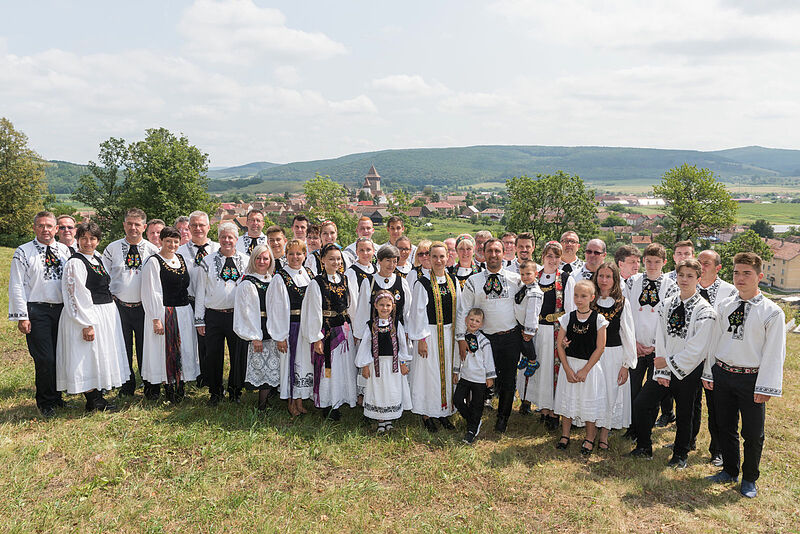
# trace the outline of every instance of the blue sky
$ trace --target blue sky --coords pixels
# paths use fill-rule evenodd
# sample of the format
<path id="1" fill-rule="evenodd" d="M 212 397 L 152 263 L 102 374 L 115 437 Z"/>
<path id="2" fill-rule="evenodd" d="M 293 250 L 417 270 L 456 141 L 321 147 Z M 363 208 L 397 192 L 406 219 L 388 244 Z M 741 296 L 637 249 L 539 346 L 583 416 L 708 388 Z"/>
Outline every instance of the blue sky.
<path id="1" fill-rule="evenodd" d="M 509 144 L 634 146 L 666 148 L 714 149 L 753 145 L 800 149 L 798 88 L 800 84 L 800 3 L 777 0 L 676 0 L 669 2 L 570 0 L 419 1 L 389 2 L 160 0 L 131 2 L 67 1 L 3 2 L 0 24 L 0 112 L 29 136 L 30 144 L 45 158 L 83 162 L 96 158 L 99 143 L 112 136 L 140 140 L 146 128 L 162 126 L 187 135 L 191 142 L 210 154 L 212 167 L 259 161 L 285 162 L 333 157 L 355 152 L 393 148 Z"/>

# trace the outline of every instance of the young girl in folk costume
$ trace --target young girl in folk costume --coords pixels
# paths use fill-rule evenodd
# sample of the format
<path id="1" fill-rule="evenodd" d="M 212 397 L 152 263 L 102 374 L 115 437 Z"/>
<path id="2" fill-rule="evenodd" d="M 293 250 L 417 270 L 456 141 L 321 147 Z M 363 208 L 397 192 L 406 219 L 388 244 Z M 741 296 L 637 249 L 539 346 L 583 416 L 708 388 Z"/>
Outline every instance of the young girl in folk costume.
<path id="1" fill-rule="evenodd" d="M 313 369 L 309 342 L 300 342 L 300 329 L 301 309 L 307 287 L 313 277 L 309 269 L 303 266 L 306 255 L 306 243 L 297 239 L 287 242 L 286 253 L 287 264 L 276 271 L 268 288 L 266 297 L 267 309 L 267 330 L 276 344 L 280 359 L 280 399 L 288 399 L 288 410 L 294 416 L 308 412 L 303 406 L 302 401 L 311 397 L 313 385 Z"/>
<path id="2" fill-rule="evenodd" d="M 267 325 L 267 310 L 266 297 L 272 277 L 270 271 L 274 264 L 271 249 L 265 245 L 258 245 L 252 250 L 245 275 L 236 290 L 234 310 L 234 331 L 247 345 L 247 364 L 245 376 L 245 384 L 252 388 L 259 390 L 258 411 L 266 410 L 268 397 L 280 383 L 280 358 L 275 342 L 269 335 Z"/>
<path id="3" fill-rule="evenodd" d="M 408 273 L 406 279 L 413 292 L 414 285 L 417 280 L 423 277 L 429 277 L 431 268 L 430 249 L 432 243 L 430 240 L 424 239 L 418 244 L 414 258 L 415 267 Z"/>
<path id="4" fill-rule="evenodd" d="M 590 306 L 596 295 L 593 282 L 582 280 L 576 283 L 574 295 L 576 310 L 564 315 L 559 319 L 560 327 L 557 344 L 561 364 L 555 397 L 555 413 L 562 416 L 562 435 L 557 444 L 557 448 L 566 449 L 570 441 L 570 431 L 573 420 L 578 424 L 586 423 L 586 436 L 581 447 L 581 454 L 588 455 L 593 451 L 597 431 L 596 423 L 604 418 L 606 410 L 605 395 L 605 380 L 602 368 L 598 365 L 605 347 L 607 322 L 602 314 L 592 310 Z"/>
<path id="5" fill-rule="evenodd" d="M 110 277 L 103 265 L 101 258 L 95 251 L 102 236 L 101 230 L 95 222 L 80 223 L 77 228 L 79 251 L 66 261 L 62 277 L 63 309 L 59 323 L 56 354 L 56 383 L 58 391 L 66 391 L 71 394 L 83 393 L 86 398 L 86 411 L 114 411 L 117 407 L 104 399 L 102 391 L 121 386 L 129 376 L 130 370 L 127 360 L 120 318 L 109 289 Z"/>
<path id="6" fill-rule="evenodd" d="M 514 310 L 517 321 L 522 327 L 521 336 L 522 355 L 517 366 L 517 390 L 521 403 L 519 411 L 522 414 L 531 414 L 530 406 L 535 397 L 535 392 L 532 386 L 532 378 L 540 365 L 536 355 L 534 338 L 538 329 L 540 312 L 542 306 L 543 294 L 536 282 L 538 272 L 536 263 L 531 260 L 521 260 L 517 265 L 523 287 L 515 294 L 514 303 Z"/>
<path id="7" fill-rule="evenodd" d="M 402 323 L 407 332 L 411 308 L 412 293 L 408 281 L 396 273 L 396 266 L 399 253 L 397 248 L 390 244 L 384 244 L 378 251 L 377 260 L 378 271 L 362 281 L 358 294 L 358 304 L 353 326 L 354 337 L 359 340 L 363 338 L 367 323 L 374 314 L 374 300 L 377 293 L 382 290 L 388 290 L 395 299 L 395 315 L 397 320 Z"/>
<path id="8" fill-rule="evenodd" d="M 409 371 L 408 364 L 412 357 L 407 348 L 405 330 L 395 315 L 395 299 L 393 294 L 385 290 L 379 290 L 373 302 L 375 312 L 368 322 L 366 331 L 360 344 L 356 358 L 356 366 L 361 368 L 361 375 L 365 380 L 365 388 L 363 404 L 364 416 L 378 421 L 378 434 L 384 433 L 393 429 L 392 421 L 400 418 L 404 410 L 410 410 L 412 406 L 411 397 L 407 376 Z"/>
<path id="9" fill-rule="evenodd" d="M 539 319 L 539 325 L 535 341 L 535 348 L 540 367 L 533 376 L 528 388 L 533 387 L 534 395 L 532 401 L 540 410 L 542 420 L 551 431 L 558 427 L 558 416 L 553 413 L 555 387 L 560 365 L 555 346 L 555 341 L 559 327 L 558 319 L 565 313 L 573 309 L 571 298 L 574 283 L 569 274 L 558 269 L 562 251 L 560 243 L 552 241 L 545 245 L 542 257 L 543 268 L 538 273 L 538 284 L 543 293 L 543 299 Z"/>
<path id="10" fill-rule="evenodd" d="M 628 428 L 632 420 L 632 405 L 629 378 L 629 370 L 637 365 L 633 316 L 630 302 L 623 296 L 619 269 L 614 261 L 607 261 L 601 265 L 593 275 L 592 281 L 595 285 L 597 296 L 591 305 L 592 309 L 602 314 L 609 323 L 607 329 L 605 350 L 599 364 L 603 371 L 606 389 L 606 411 L 599 434 L 598 448 L 607 451 L 609 430 Z"/>
<path id="11" fill-rule="evenodd" d="M 145 325 L 142 378 L 151 384 L 165 383 L 165 392 L 170 402 L 180 402 L 185 395 L 184 382 L 196 379 L 199 374 L 198 348 L 194 325 L 194 315 L 190 305 L 188 292 L 190 277 L 185 260 L 177 251 L 180 246 L 181 233 L 173 227 L 165 227 L 160 231 L 161 247 L 159 253 L 148 258 L 142 269 L 142 302 L 145 315 Z"/>
<path id="12" fill-rule="evenodd" d="M 461 234 L 456 239 L 457 262 L 452 267 L 448 268 L 451 275 L 457 279 L 462 290 L 468 278 L 474 274 L 478 273 L 481 269 L 474 258 L 475 241 L 469 234 Z"/>
<path id="13" fill-rule="evenodd" d="M 452 366 L 454 354 L 455 321 L 458 301 L 461 291 L 459 284 L 448 273 L 446 267 L 448 252 L 443 242 L 434 242 L 429 247 L 431 266 L 430 277 L 422 276 L 416 281 L 413 292 L 409 332 L 409 338 L 416 341 L 416 353 L 420 356 L 414 360 L 411 373 L 412 411 L 423 416 L 425 428 L 434 433 L 437 429 L 434 418 L 446 429 L 455 428 L 447 417 L 455 411 L 452 400 Z M 422 242 L 418 248 L 418 256 L 423 248 Z"/>
<path id="14" fill-rule="evenodd" d="M 312 360 L 314 368 L 313 396 L 316 408 L 322 408 L 324 416 L 338 421 L 341 415 L 338 409 L 342 404 L 356 405 L 356 370 L 354 366 L 353 344 L 354 342 L 351 330 L 351 319 L 355 311 L 356 296 L 355 289 L 348 286 L 347 279 L 340 273 L 342 265 L 342 253 L 335 244 L 330 243 L 322 247 L 321 256 L 324 272 L 313 279 L 309 285 L 301 310 L 301 328 L 303 336 L 312 346 Z"/>

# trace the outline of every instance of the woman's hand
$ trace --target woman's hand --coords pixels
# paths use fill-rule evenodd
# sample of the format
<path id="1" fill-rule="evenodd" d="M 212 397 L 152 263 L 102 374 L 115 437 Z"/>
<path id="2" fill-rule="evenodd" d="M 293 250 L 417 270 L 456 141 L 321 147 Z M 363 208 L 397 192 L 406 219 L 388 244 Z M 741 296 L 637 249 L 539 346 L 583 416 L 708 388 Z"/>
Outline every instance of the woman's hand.
<path id="1" fill-rule="evenodd" d="M 425 339 L 422 339 L 418 341 L 418 348 L 417 346 L 418 354 L 423 358 L 427 358 L 428 356 L 428 348 L 427 343 Z"/>
<path id="2" fill-rule="evenodd" d="M 252 343 L 253 351 L 257 353 L 261 353 L 263 350 L 263 341 L 261 340 L 253 340 Z"/>
<path id="3" fill-rule="evenodd" d="M 584 366 L 576 373 L 575 374 L 576 380 L 579 382 L 585 382 L 587 377 L 590 370 L 590 369 L 586 368 L 589 366 Z"/>
<path id="4" fill-rule="evenodd" d="M 403 375 L 407 375 L 409 372 L 409 368 L 407 364 L 405 363 L 401 363 L 400 366 L 401 374 Z"/>
<path id="5" fill-rule="evenodd" d="M 164 335 L 164 327 L 162 321 L 159 319 L 153 319 L 153 330 L 154 334 L 159 335 Z"/>
<path id="6" fill-rule="evenodd" d="M 324 345 L 322 340 L 321 340 L 314 342 L 314 352 L 321 355 L 324 354 Z"/>
<path id="7" fill-rule="evenodd" d="M 565 375 L 566 375 L 568 382 L 573 383 L 577 383 L 578 381 L 574 372 L 569 366 L 564 366 Z"/>
<path id="8" fill-rule="evenodd" d="M 277 345 L 277 350 L 285 354 L 288 350 L 288 345 L 287 341 L 283 340 L 285 341 L 278 341 L 276 345 Z"/>
<path id="9" fill-rule="evenodd" d="M 84 341 L 90 342 L 94 341 L 95 337 L 95 334 L 93 326 L 89 326 L 82 329 L 82 336 Z"/>
<path id="10" fill-rule="evenodd" d="M 370 377 L 370 371 L 368 366 L 366 366 L 361 369 L 361 374 L 364 379 L 369 379 Z"/>
<path id="11" fill-rule="evenodd" d="M 197 326 L 196 329 L 197 331 L 200 336 L 205 336 L 205 326 Z"/>
<path id="12" fill-rule="evenodd" d="M 629 376 L 629 372 L 628 368 L 624 367 L 622 367 L 619 372 L 617 382 L 619 386 L 621 386 L 627 382 Z"/>

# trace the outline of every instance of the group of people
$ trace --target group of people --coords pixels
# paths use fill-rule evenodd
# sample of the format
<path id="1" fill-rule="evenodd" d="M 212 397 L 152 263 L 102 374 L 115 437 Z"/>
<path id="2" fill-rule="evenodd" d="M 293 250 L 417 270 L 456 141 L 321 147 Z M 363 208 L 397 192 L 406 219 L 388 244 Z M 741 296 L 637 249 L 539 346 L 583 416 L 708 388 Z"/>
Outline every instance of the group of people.
<path id="1" fill-rule="evenodd" d="M 702 397 L 705 390 L 712 463 L 723 468 L 712 480 L 734 482 L 742 472 L 741 494 L 754 498 L 763 439 L 766 400 L 781 395 L 785 340 L 783 311 L 758 290 L 763 275 L 761 258 L 750 252 L 734 257 L 734 286 L 718 278 L 721 257 L 711 249 L 696 254 L 691 240 L 674 244 L 675 271 L 663 273 L 667 258 L 663 245 L 623 246 L 607 261 L 605 242 L 593 238 L 585 244 L 585 261 L 578 258 L 580 239 L 572 230 L 543 246 L 540 259 L 533 257 L 536 244 L 531 233 L 506 233 L 497 238 L 486 231 L 412 245 L 398 216 L 387 220 L 388 243 L 373 243 L 374 225 L 368 217 L 358 220 L 356 241 L 342 248 L 332 220 L 316 225 L 300 214 L 291 223 L 291 238 L 281 226 L 265 227 L 263 212 L 249 212 L 245 234 L 229 221 L 219 223 L 217 243 L 209 239 L 209 217 L 198 210 L 170 225 L 132 208 L 124 217 L 125 236 L 97 252 L 102 236 L 97 224 L 41 211 L 34 219 L 35 239 L 17 248 L 11 261 L 9 317 L 25 335 L 35 364 L 37 407 L 48 418 L 63 404 L 61 392 L 86 395 L 86 411 L 117 409 L 103 394 L 117 387 L 121 396 L 135 394 L 134 353 L 146 397 L 180 402 L 190 381 L 209 390 L 208 406 L 215 406 L 226 396 L 238 404 L 245 388 L 258 391 L 257 409 L 264 410 L 278 396 L 294 417 L 306 413 L 309 402 L 326 418 L 339 420 L 341 406 L 359 407 L 382 435 L 407 411 L 419 415 L 428 432 L 456 428 L 450 418 L 457 410 L 466 423 L 465 443 L 473 443 L 479 434 L 484 408 L 498 406 L 494 431 L 505 433 L 516 397 L 521 415 L 537 412 L 546 428 L 560 432 L 556 448 L 568 449 L 572 427 L 586 427 L 580 453 L 609 449 L 609 433 L 617 429 L 636 442 L 632 457 L 652 458 L 652 426 L 677 422 L 670 467 L 685 468 L 700 427 Z M 745 464 L 739 464 L 738 420 L 741 413 Z M 223 377 L 225 346 L 230 360 L 226 386 Z"/>

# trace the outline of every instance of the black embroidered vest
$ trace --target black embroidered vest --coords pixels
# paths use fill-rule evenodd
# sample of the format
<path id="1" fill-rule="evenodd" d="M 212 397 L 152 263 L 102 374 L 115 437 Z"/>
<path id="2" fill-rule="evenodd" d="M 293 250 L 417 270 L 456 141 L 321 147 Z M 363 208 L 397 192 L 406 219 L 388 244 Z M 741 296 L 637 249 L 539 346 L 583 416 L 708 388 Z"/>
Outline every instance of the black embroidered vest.
<path id="1" fill-rule="evenodd" d="M 572 311 L 569 316 L 569 322 L 567 327 L 566 338 L 571 342 L 565 351 L 566 355 L 575 358 L 588 361 L 596 348 L 597 334 L 597 311 L 592 311 L 585 322 L 578 321 L 577 316 L 577 311 Z"/>
<path id="2" fill-rule="evenodd" d="M 100 264 L 94 265 L 82 254 L 76 254 L 71 258 L 77 258 L 85 263 L 87 274 L 85 286 L 90 291 L 93 304 L 105 304 L 113 302 L 112 295 L 109 288 L 110 280 L 110 276 L 105 269 L 100 257 L 96 255 L 94 257 Z"/>
<path id="3" fill-rule="evenodd" d="M 163 305 L 167 307 L 176 307 L 189 305 L 189 300 L 188 289 L 190 282 L 190 277 L 184 259 L 180 254 L 176 254 L 180 264 L 179 268 L 174 268 L 168 265 L 160 255 L 153 255 L 160 265 L 160 273 L 159 273 L 162 290 Z"/>
<path id="4" fill-rule="evenodd" d="M 445 280 L 445 284 L 438 284 L 441 298 L 442 307 L 443 325 L 452 324 L 454 319 L 454 311 L 452 308 L 452 297 Z M 417 279 L 425 288 L 428 298 L 428 302 L 426 308 L 428 319 L 428 324 L 433 325 L 437 324 L 434 298 L 431 280 L 423 276 Z M 433 272 L 430 276 L 434 277 Z"/>
<path id="5" fill-rule="evenodd" d="M 622 345 L 621 338 L 621 318 L 625 302 L 624 296 L 619 302 L 616 302 L 609 307 L 605 307 L 594 303 L 593 308 L 604 316 L 609 323 L 606 330 L 606 347 L 617 347 Z"/>
<path id="6" fill-rule="evenodd" d="M 319 274 L 315 279 L 321 290 L 323 318 L 323 324 L 328 329 L 342 326 L 345 322 L 350 323 L 351 319 L 346 315 L 349 305 L 349 293 L 346 277 L 340 275 L 340 282 L 336 283 L 329 281 L 327 273 Z M 324 312 L 333 312 L 333 317 L 326 317 Z"/>
<path id="7" fill-rule="evenodd" d="M 281 276 L 283 279 L 289 299 L 291 311 L 300 311 L 307 287 L 307 286 L 300 287 L 296 285 L 291 276 L 288 272 L 281 268 L 275 272 L 275 276 Z M 290 322 L 300 322 L 300 313 L 290 314 Z M 314 278 L 310 270 L 304 267 L 310 279 Z"/>
<path id="8" fill-rule="evenodd" d="M 369 300 L 370 304 L 370 317 L 374 316 L 375 311 L 374 304 L 374 296 L 380 291 L 389 291 L 393 296 L 395 300 L 395 315 L 398 321 L 405 326 L 403 318 L 405 304 L 405 294 L 403 290 L 402 283 L 403 278 L 400 276 L 396 276 L 393 285 L 388 288 L 382 288 L 375 283 L 374 281 L 376 277 L 381 277 L 377 272 L 370 276 L 371 283 L 370 287 L 371 291 Z"/>

